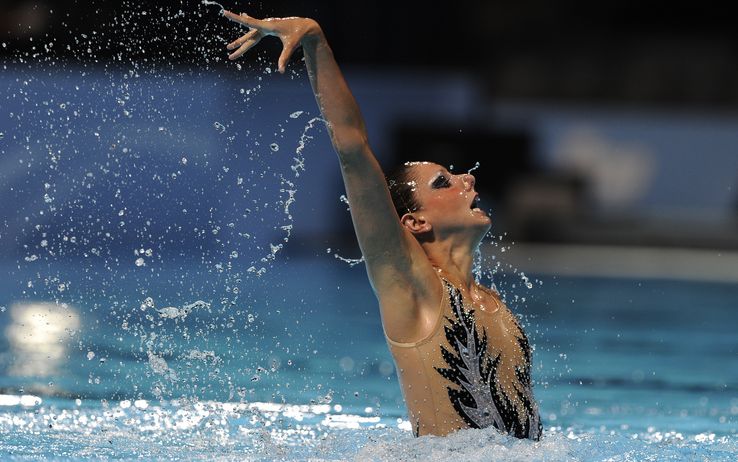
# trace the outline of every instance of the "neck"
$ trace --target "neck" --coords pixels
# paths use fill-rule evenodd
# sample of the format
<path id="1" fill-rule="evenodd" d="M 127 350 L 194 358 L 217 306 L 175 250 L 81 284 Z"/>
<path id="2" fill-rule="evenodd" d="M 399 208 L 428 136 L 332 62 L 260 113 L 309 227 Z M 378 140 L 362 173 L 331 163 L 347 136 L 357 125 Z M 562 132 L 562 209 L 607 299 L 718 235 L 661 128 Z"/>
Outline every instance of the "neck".
<path id="1" fill-rule="evenodd" d="M 466 288 L 471 288 L 474 283 L 473 273 L 472 272 L 474 253 L 478 245 L 462 244 L 457 244 L 447 241 L 435 241 L 422 244 L 430 263 L 456 282 L 463 284 Z"/>

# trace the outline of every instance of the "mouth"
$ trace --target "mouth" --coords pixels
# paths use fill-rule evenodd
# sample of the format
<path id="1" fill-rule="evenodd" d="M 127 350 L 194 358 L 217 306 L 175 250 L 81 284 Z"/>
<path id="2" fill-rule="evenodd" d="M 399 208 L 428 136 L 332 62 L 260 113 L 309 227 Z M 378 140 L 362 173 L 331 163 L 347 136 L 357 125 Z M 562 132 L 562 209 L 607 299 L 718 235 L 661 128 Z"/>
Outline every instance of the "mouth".
<path id="1" fill-rule="evenodd" d="M 478 194 L 475 194 L 475 195 L 471 203 L 469 208 L 473 211 L 475 211 L 482 212 L 482 211 L 479 207 L 480 199 Z"/>

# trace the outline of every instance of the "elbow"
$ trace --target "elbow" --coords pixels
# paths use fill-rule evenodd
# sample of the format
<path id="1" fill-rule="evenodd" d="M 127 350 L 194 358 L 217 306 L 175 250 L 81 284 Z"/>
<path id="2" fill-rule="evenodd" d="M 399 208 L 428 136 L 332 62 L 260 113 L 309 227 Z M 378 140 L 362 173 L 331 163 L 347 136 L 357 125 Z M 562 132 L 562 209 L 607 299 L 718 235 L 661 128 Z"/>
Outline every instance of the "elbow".
<path id="1" fill-rule="evenodd" d="M 365 131 L 356 129 L 357 130 L 345 130 L 340 133 L 336 132 L 332 133 L 331 139 L 334 148 L 336 152 L 341 159 L 346 158 L 355 158 L 370 152 L 368 140 Z"/>

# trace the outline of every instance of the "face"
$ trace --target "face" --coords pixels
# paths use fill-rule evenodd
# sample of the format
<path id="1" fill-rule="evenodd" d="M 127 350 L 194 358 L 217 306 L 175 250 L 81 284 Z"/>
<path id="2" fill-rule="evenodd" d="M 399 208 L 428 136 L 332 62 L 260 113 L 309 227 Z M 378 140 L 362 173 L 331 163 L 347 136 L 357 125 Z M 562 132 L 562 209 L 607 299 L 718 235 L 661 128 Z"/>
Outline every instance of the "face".
<path id="1" fill-rule="evenodd" d="M 466 173 L 454 175 L 445 168 L 437 164 L 428 162 L 420 162 L 412 165 L 416 184 L 414 194 L 421 207 L 416 213 L 430 223 L 434 230 L 441 233 L 462 231 L 485 234 L 491 225 L 491 221 L 485 212 L 477 207 L 478 195 L 475 190 L 475 179 L 473 175 Z"/>

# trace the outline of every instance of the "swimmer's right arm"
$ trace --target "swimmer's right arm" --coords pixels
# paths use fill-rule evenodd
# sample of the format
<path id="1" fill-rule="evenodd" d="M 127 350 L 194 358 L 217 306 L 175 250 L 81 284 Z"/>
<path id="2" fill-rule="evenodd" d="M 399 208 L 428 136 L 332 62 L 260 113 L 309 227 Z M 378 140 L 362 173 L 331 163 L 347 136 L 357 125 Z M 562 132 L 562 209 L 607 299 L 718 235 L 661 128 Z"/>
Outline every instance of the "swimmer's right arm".
<path id="1" fill-rule="evenodd" d="M 248 16 L 225 12 L 225 17 L 252 28 L 249 32 L 229 45 L 228 49 L 237 49 L 228 57 L 235 60 L 267 35 L 275 35 L 281 39 L 284 47 L 278 62 L 278 70 L 283 73 L 288 60 L 299 45 L 303 47 L 309 78 L 321 112 L 328 125 L 330 137 L 339 159 L 349 201 L 355 230 L 372 284 L 379 297 L 416 297 L 423 294 L 411 294 L 408 285 L 422 291 L 433 270 L 423 250 L 411 233 L 401 226 L 390 197 L 383 172 L 369 145 L 364 120 L 357 103 L 348 86 L 318 23 L 311 19 L 293 18 L 259 20 Z M 437 280 L 433 275 L 430 291 L 436 293 Z M 414 299 L 405 306 L 416 305 Z"/>

